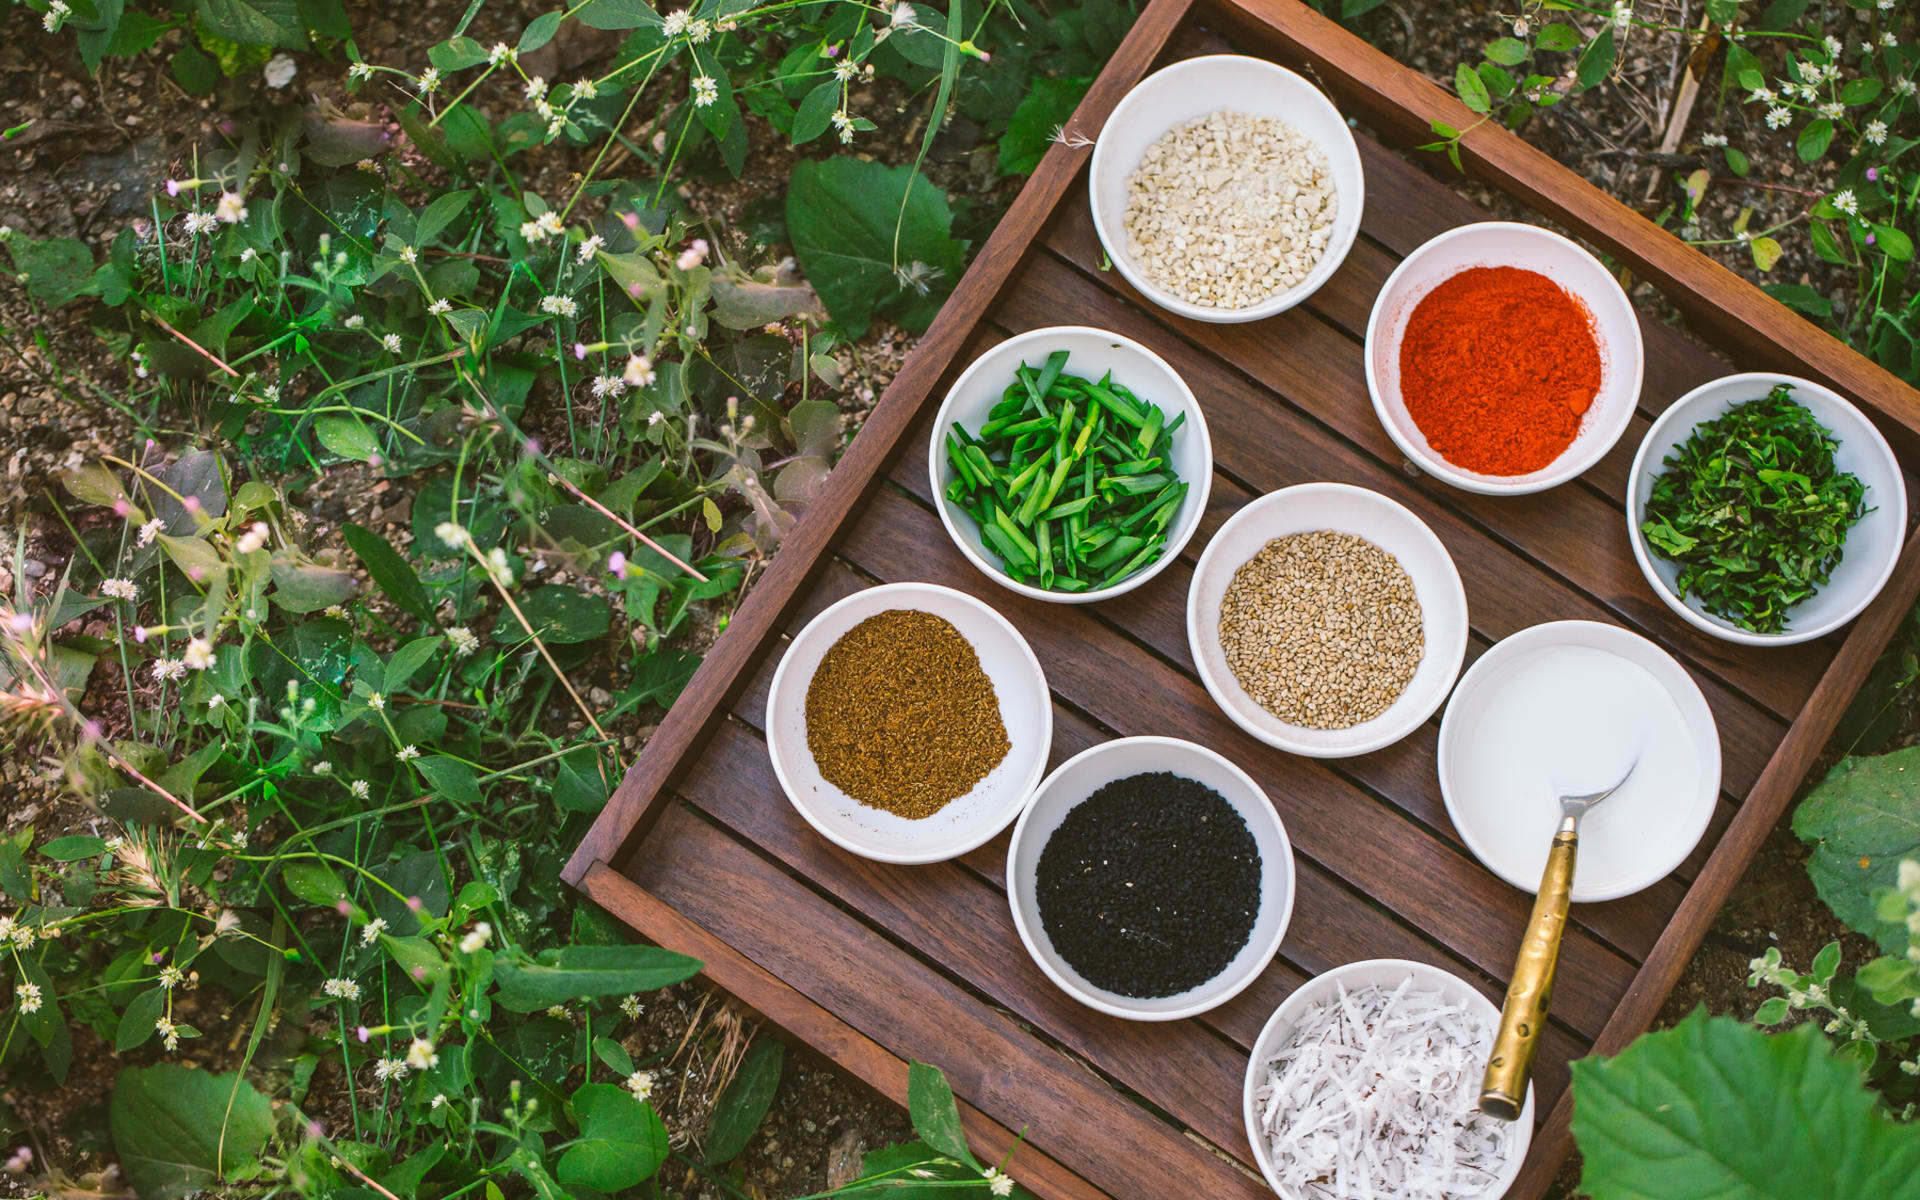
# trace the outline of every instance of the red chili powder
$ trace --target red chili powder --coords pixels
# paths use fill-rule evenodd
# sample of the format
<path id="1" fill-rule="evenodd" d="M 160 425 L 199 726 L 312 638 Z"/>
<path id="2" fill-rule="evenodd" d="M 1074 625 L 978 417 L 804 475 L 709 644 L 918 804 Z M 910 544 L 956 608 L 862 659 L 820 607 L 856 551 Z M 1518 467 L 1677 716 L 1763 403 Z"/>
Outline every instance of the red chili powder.
<path id="1" fill-rule="evenodd" d="M 1434 451 L 1456 467 L 1487 475 L 1510 476 L 1532 473 L 1552 463 L 1574 439 L 1601 382 L 1601 358 L 1591 316 L 1583 304 L 1543 274 L 1513 267 L 1476 267 L 1461 271 L 1431 290 L 1413 310 L 1400 349 L 1400 390 L 1410 415 Z"/>

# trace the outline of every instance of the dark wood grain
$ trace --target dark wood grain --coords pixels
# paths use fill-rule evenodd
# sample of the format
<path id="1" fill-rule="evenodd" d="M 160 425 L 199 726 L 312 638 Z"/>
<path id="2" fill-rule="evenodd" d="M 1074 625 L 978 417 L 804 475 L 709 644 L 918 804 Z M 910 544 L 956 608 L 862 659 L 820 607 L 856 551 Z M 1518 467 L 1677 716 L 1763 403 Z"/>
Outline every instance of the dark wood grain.
<path id="1" fill-rule="evenodd" d="M 646 831 L 651 819 L 648 808 L 702 740 L 765 648 L 765 640 L 856 509 L 935 386 L 1029 250 L 1032 241 L 1062 195 L 1077 180 L 1089 149 L 1058 144 L 1052 146 L 896 376 L 782 547 L 731 618 L 728 637 L 718 640 L 563 869 L 563 879 L 576 885 L 595 863 L 612 861 Z M 1193 0 L 1151 0 L 1084 98 L 1073 120 L 1097 127 L 1153 60 L 1184 17 Z"/>
<path id="2" fill-rule="evenodd" d="M 704 976 L 901 1107 L 907 1104 L 908 1062 L 812 1002 L 693 921 L 604 864 L 596 867 L 583 881 L 582 888 L 589 897 L 644 936 L 701 959 Z M 1013 1154 L 1010 1169 L 1024 1188 L 1050 1200 L 1108 1200 L 1107 1195 L 963 1100 L 958 1106 L 970 1146 L 985 1160 L 998 1162 Z"/>

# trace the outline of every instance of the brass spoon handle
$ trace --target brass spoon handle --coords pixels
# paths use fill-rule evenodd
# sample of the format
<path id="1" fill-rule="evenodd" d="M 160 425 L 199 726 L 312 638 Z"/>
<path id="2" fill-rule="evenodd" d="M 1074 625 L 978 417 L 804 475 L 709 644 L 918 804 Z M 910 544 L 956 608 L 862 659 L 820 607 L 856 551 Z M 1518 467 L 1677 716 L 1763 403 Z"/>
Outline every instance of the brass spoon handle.
<path id="1" fill-rule="evenodd" d="M 1479 1105 L 1482 1111 L 1501 1120 L 1518 1120 L 1524 1101 L 1531 1067 L 1548 1010 L 1562 937 L 1569 909 L 1579 834 L 1571 818 L 1566 818 L 1554 838 L 1502 1010 L 1500 1024 L 1484 1075 Z"/>

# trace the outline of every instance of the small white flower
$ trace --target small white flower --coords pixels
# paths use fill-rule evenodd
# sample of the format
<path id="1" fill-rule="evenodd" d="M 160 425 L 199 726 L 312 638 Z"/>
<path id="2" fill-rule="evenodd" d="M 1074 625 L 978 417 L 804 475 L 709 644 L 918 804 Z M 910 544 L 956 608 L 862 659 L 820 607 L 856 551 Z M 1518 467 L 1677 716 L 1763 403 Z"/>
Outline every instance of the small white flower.
<path id="1" fill-rule="evenodd" d="M 545 1015 L 556 1020 L 565 1020 L 569 1019 L 569 1014 L 568 1010 L 564 1004 L 556 1004 L 548 1007 L 545 1011 Z"/>
<path id="2" fill-rule="evenodd" d="M 101 594 L 109 598 L 130 601 L 136 600 L 138 596 L 138 588 L 132 581 L 122 578 L 109 578 L 100 585 Z"/>
<path id="3" fill-rule="evenodd" d="M 154 677 L 158 680 L 163 682 L 176 680 L 184 677 L 186 670 L 186 665 L 182 659 L 171 659 L 163 656 L 155 659 L 153 665 Z"/>
<path id="4" fill-rule="evenodd" d="M 351 795 L 360 800 L 367 800 L 370 796 L 370 785 L 367 780 L 357 779 L 350 782 L 348 786 Z"/>
<path id="5" fill-rule="evenodd" d="M 266 545 L 270 535 L 270 528 L 263 522 L 254 522 L 247 531 L 234 543 L 238 553 L 247 554 L 260 550 Z"/>
<path id="6" fill-rule="evenodd" d="M 545 313 L 567 317 L 574 317 L 577 312 L 577 303 L 570 297 L 559 295 L 549 295 L 542 297 L 539 308 Z"/>
<path id="7" fill-rule="evenodd" d="M 444 316 L 452 311 L 452 305 L 445 297 L 437 299 L 428 306 L 428 312 L 433 315 Z"/>
<path id="8" fill-rule="evenodd" d="M 996 1167 L 988 1167 L 984 1173 L 983 1178 L 987 1184 L 991 1195 L 998 1197 L 1006 1197 L 1011 1195 L 1016 1182 L 1008 1175 L 1001 1171 Z"/>
<path id="9" fill-rule="evenodd" d="M 1823 37 L 1823 44 L 1829 55 L 1838 56 L 1842 53 L 1842 44 L 1839 38 L 1830 34 Z"/>
<path id="10" fill-rule="evenodd" d="M 637 994 L 629 994 L 620 1001 L 619 1006 L 621 1012 L 630 1018 L 638 1018 L 641 1014 L 643 1007 Z"/>
<path id="11" fill-rule="evenodd" d="M 393 1058 L 383 1058 L 376 1063 L 375 1070 L 376 1079 L 384 1082 L 404 1077 L 410 1065 L 405 1061 Z"/>
<path id="12" fill-rule="evenodd" d="M 430 1109 L 437 1109 L 442 1107 L 448 1103 L 448 1098 L 445 1093 L 436 1093 L 433 1097 L 430 1103 Z"/>
<path id="13" fill-rule="evenodd" d="M 717 101 L 717 84 L 712 77 L 702 74 L 694 77 L 692 81 L 692 92 L 696 108 L 705 107 Z"/>
<path id="14" fill-rule="evenodd" d="M 423 1071 L 436 1066 L 439 1060 L 433 1042 L 427 1039 L 417 1038 L 412 1041 L 408 1051 L 406 1061 L 408 1066 L 415 1070 Z"/>
<path id="15" fill-rule="evenodd" d="M 487 568 L 491 577 L 503 587 L 510 587 L 515 582 L 508 557 L 503 548 L 495 546 L 489 551 L 487 557 Z"/>
<path id="16" fill-rule="evenodd" d="M 528 101 L 538 101 L 546 95 L 548 89 L 546 81 L 540 76 L 533 76 L 524 83 L 523 94 Z"/>
<path id="17" fill-rule="evenodd" d="M 697 18 L 690 21 L 687 28 L 687 35 L 690 42 L 696 44 L 703 44 L 711 38 L 712 28 L 710 22 L 702 18 Z"/>
<path id="18" fill-rule="evenodd" d="M 576 261 L 581 264 L 589 263 L 605 245 L 604 238 L 596 234 L 587 238 L 580 243 L 576 251 Z"/>
<path id="19" fill-rule="evenodd" d="M 276 90 L 284 88 L 290 83 L 297 73 L 297 64 L 289 54 L 282 53 L 270 58 L 263 68 L 263 78 L 268 87 Z"/>
<path id="20" fill-rule="evenodd" d="M 1911 78 L 1901 78 L 1894 83 L 1893 90 L 1896 95 L 1905 96 L 1912 95 L 1916 90 L 1916 81 Z"/>
<path id="21" fill-rule="evenodd" d="M 1777 129 L 1788 123 L 1791 119 L 1791 111 L 1784 106 L 1776 105 L 1769 109 L 1766 115 L 1765 122 L 1769 129 Z"/>
<path id="22" fill-rule="evenodd" d="M 363 947 L 370 946 L 387 930 L 388 924 L 384 918 L 376 917 L 361 928 L 359 940 Z"/>
<path id="23" fill-rule="evenodd" d="M 361 997 L 361 991 L 357 982 L 343 977 L 335 977 L 325 981 L 323 985 L 323 993 L 329 997 L 351 1001 L 358 1001 Z"/>
<path id="24" fill-rule="evenodd" d="M 648 357 L 644 355 L 630 355 L 622 375 L 623 381 L 630 387 L 644 387 L 649 386 L 656 381 L 656 372 Z"/>
<path id="25" fill-rule="evenodd" d="M 480 921 L 475 923 L 460 941 L 459 948 L 464 953 L 471 954 L 475 953 L 487 945 L 492 933 L 490 922 Z"/>
<path id="26" fill-rule="evenodd" d="M 378 692 L 374 692 L 369 695 L 367 702 L 367 706 L 375 711 L 384 711 L 386 705 L 386 701 L 384 695 Z"/>
<path id="27" fill-rule="evenodd" d="M 468 627 L 460 626 L 447 629 L 448 639 L 456 656 L 465 657 L 475 652 L 479 643 L 478 637 Z"/>
<path id="28" fill-rule="evenodd" d="M 1880 46 L 1887 48 L 1896 48 L 1899 44 L 1898 39 L 1892 31 L 1887 31 L 1882 33 L 1879 39 Z"/>
<path id="29" fill-rule="evenodd" d="M 173 964 L 161 969 L 158 975 L 158 984 L 161 988 L 170 990 L 184 981 L 185 975 L 181 969 Z"/>
<path id="30" fill-rule="evenodd" d="M 390 353 L 397 354 L 401 352 L 402 346 L 402 340 L 397 333 L 388 333 L 382 336 L 381 341 L 382 347 Z"/>
<path id="31" fill-rule="evenodd" d="M 648 427 L 656 426 L 664 422 L 665 418 L 665 414 L 663 411 L 656 409 L 648 416 Z"/>
<path id="32" fill-rule="evenodd" d="M 170 1051 L 177 1050 L 179 1041 L 177 1027 L 167 1017 L 163 1016 L 155 1021 L 156 1032 L 161 1036 L 164 1048 Z"/>
<path id="33" fill-rule="evenodd" d="M 496 42 L 490 49 L 488 53 L 488 61 L 490 65 L 496 66 L 505 61 L 513 59 L 517 60 L 517 53 L 514 49 L 503 42 Z"/>
<path id="34" fill-rule="evenodd" d="M 1823 116 L 1830 119 L 1839 119 L 1845 116 L 1845 107 L 1840 101 L 1831 101 L 1819 105 L 1818 112 Z"/>
<path id="35" fill-rule="evenodd" d="M 1869 122 L 1863 131 L 1862 136 L 1864 141 L 1877 146 L 1885 143 L 1888 135 L 1888 125 L 1883 121 L 1877 119 Z"/>
<path id="36" fill-rule="evenodd" d="M 186 232 L 191 235 L 210 233 L 219 227 L 219 220 L 211 213 L 195 211 L 185 215 L 183 222 Z"/>
<path id="37" fill-rule="evenodd" d="M 373 64 L 363 61 L 355 61 L 349 67 L 348 74 L 350 79 L 356 81 L 363 81 L 370 78 L 374 72 Z"/>
<path id="38" fill-rule="evenodd" d="M 625 380 L 621 376 L 607 375 L 599 375 L 591 382 L 590 389 L 595 399 L 604 399 L 622 394 L 628 388 Z"/>
<path id="39" fill-rule="evenodd" d="M 852 119 L 845 110 L 837 110 L 830 116 L 831 124 L 837 131 L 842 144 L 851 143 L 854 131 Z"/>
<path id="40" fill-rule="evenodd" d="M 1858 215 L 1858 201 L 1852 189 L 1844 189 L 1831 198 L 1831 202 L 1835 208 L 1849 215 Z"/>
<path id="41" fill-rule="evenodd" d="M 216 203 L 214 212 L 217 220 L 227 224 L 233 224 L 245 219 L 248 215 L 248 210 L 241 195 L 231 191 L 224 191 Z"/>
<path id="42" fill-rule="evenodd" d="M 860 75 L 860 64 L 851 60 L 846 60 L 835 65 L 834 73 L 837 80 L 844 83 Z"/>
<path id="43" fill-rule="evenodd" d="M 361 314 L 351 314 L 342 321 L 344 327 L 350 330 L 356 330 L 362 328 L 365 324 L 365 317 Z"/>
<path id="44" fill-rule="evenodd" d="M 1756 103 L 1772 103 L 1776 97 L 1774 92 L 1768 87 L 1762 86 L 1754 89 L 1750 94 L 1749 101 Z"/>
<path id="45" fill-rule="evenodd" d="M 193 637 L 184 651 L 182 661 L 185 667 L 194 670 L 207 670 L 215 664 L 215 656 L 211 645 L 205 637 Z"/>
<path id="46" fill-rule="evenodd" d="M 164 524 L 160 519 L 156 518 L 145 522 L 139 529 L 136 541 L 137 546 L 143 548 L 149 545 L 164 530 Z"/>
<path id="47" fill-rule="evenodd" d="M 1619 0 L 1614 5 L 1611 16 L 1611 20 L 1616 29 L 1624 30 L 1632 23 L 1633 15 L 1633 5 L 1630 0 Z"/>
<path id="48" fill-rule="evenodd" d="M 278 384 L 270 384 L 263 389 L 262 398 L 263 403 L 275 404 L 279 402 L 281 394 Z"/>
<path id="49" fill-rule="evenodd" d="M 210 712 L 216 711 L 228 703 L 226 695 L 216 693 L 207 700 L 207 707 Z"/>
<path id="50" fill-rule="evenodd" d="M 1728 138 L 1723 134 L 1708 133 L 1702 135 L 1701 142 L 1702 146 L 1708 148 L 1717 148 L 1727 146 Z"/>
<path id="51" fill-rule="evenodd" d="M 417 746 L 412 744 L 407 744 L 398 751 L 396 756 L 398 761 L 405 762 L 419 758 L 421 753 Z"/>
<path id="52" fill-rule="evenodd" d="M 895 4 L 890 15 L 890 27 L 894 29 L 906 28 L 917 24 L 917 15 L 913 6 L 909 3 L 904 3 Z"/>
<path id="53" fill-rule="evenodd" d="M 70 7 L 66 0 L 51 0 L 48 9 L 43 15 L 42 23 L 46 32 L 51 33 L 57 32 L 65 18 L 70 14 Z"/>
<path id="54" fill-rule="evenodd" d="M 439 89 L 441 85 L 441 77 L 437 68 L 430 67 L 417 79 L 416 86 L 418 94 L 423 96 L 431 94 Z"/>
<path id="55" fill-rule="evenodd" d="M 655 1074 L 650 1071 L 633 1071 L 624 1082 L 624 1086 L 639 1100 L 647 1100 L 651 1095 L 655 1085 Z"/>
<path id="56" fill-rule="evenodd" d="M 15 998 L 21 1014 L 31 1014 L 40 1010 L 43 1000 L 41 990 L 37 984 L 22 980 L 15 984 Z"/>
<path id="57" fill-rule="evenodd" d="M 324 777 L 330 775 L 334 769 L 333 763 L 328 760 L 322 760 L 313 764 L 311 769 L 313 774 L 317 776 Z"/>
<path id="58" fill-rule="evenodd" d="M 670 39 L 676 37 L 685 32 L 689 25 L 691 18 L 691 13 L 687 10 L 681 9 L 667 15 L 663 21 L 662 32 Z"/>

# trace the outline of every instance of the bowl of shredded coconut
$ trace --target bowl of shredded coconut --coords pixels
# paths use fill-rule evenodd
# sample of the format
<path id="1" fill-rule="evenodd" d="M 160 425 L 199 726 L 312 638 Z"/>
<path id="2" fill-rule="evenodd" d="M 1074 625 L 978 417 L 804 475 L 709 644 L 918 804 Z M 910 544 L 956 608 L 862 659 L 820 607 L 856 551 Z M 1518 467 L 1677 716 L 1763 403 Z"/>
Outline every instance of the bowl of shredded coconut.
<path id="1" fill-rule="evenodd" d="M 1356 144 L 1342 114 L 1311 82 L 1275 63 L 1240 55 L 1208 55 L 1180 61 L 1142 80 L 1118 104 L 1100 132 L 1089 169 L 1092 214 L 1099 239 L 1122 275 L 1151 302 L 1190 319 L 1227 323 L 1270 317 L 1305 300 L 1337 270 L 1358 234 L 1363 198 L 1362 168 Z"/>
<path id="2" fill-rule="evenodd" d="M 1500 1016 L 1494 1004 L 1459 977 L 1419 962 L 1381 959 L 1353 963 L 1321 974 L 1292 993 L 1271 1016 L 1252 1049 L 1242 1097 L 1246 1127 L 1260 1170 L 1276 1194 L 1289 1200 L 1354 1200 L 1390 1197 L 1400 1200 L 1498 1200 L 1516 1179 L 1533 1129 L 1534 1101 L 1531 1085 L 1519 1120 L 1505 1123 L 1478 1111 L 1480 1084 Z"/>

